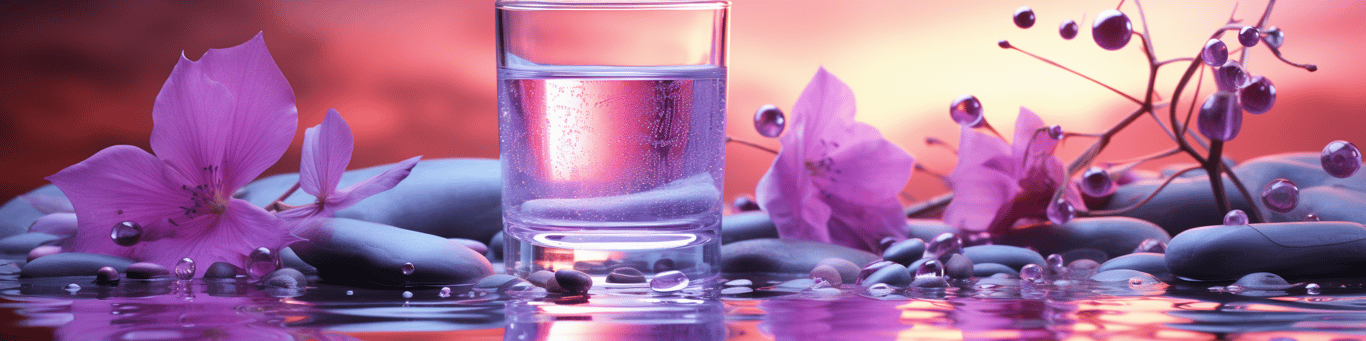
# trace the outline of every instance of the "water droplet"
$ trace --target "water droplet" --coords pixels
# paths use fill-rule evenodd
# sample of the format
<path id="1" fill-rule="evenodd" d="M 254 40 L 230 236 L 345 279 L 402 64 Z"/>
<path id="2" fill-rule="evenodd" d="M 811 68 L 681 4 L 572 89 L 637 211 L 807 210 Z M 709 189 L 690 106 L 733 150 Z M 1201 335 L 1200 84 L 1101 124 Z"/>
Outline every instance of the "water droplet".
<path id="1" fill-rule="evenodd" d="M 1219 39 L 1215 38 L 1207 41 L 1202 51 L 1201 56 L 1205 64 L 1214 67 L 1222 66 L 1228 59 L 1228 52 L 1227 45 Z"/>
<path id="2" fill-rule="evenodd" d="M 1240 107 L 1237 96 L 1231 92 L 1220 91 L 1210 95 L 1202 105 L 1197 118 L 1197 127 L 1201 134 L 1212 140 L 1221 141 L 1229 141 L 1235 138 L 1240 133 L 1243 112 Z"/>
<path id="3" fill-rule="evenodd" d="M 115 244 L 126 247 L 132 246 L 138 243 L 143 233 L 141 226 L 135 222 L 125 221 L 114 225 L 111 231 L 111 238 Z"/>
<path id="4" fill-rule="evenodd" d="M 1350 177 L 1357 172 L 1361 165 L 1361 153 L 1351 142 L 1340 140 L 1328 143 L 1321 152 L 1321 163 L 1324 170 L 1332 176 L 1339 178 L 1345 178 Z"/>
<path id="5" fill-rule="evenodd" d="M 1074 218 L 1076 213 L 1074 207 L 1063 198 L 1059 198 L 1050 205 L 1048 207 L 1046 211 L 1047 217 L 1053 224 L 1060 225 L 1065 224 Z"/>
<path id="6" fill-rule="evenodd" d="M 1134 252 L 1164 253 L 1166 249 L 1167 244 L 1161 240 L 1152 238 L 1148 238 L 1139 243 L 1139 245 L 1135 248 Z"/>
<path id="7" fill-rule="evenodd" d="M 264 247 L 260 247 L 252 251 L 248 256 L 247 271 L 249 276 L 252 281 L 256 281 L 261 279 L 268 274 L 278 269 L 278 264 L 275 252 L 268 248 Z"/>
<path id="8" fill-rule="evenodd" d="M 1133 277 L 1128 280 L 1128 284 L 1132 286 L 1140 286 L 1144 284 L 1144 280 L 1142 278 L 1138 277 Z"/>
<path id="9" fill-rule="evenodd" d="M 1128 44 L 1133 35 L 1132 24 L 1129 18 L 1123 13 L 1117 10 L 1111 9 L 1106 9 L 1098 14 L 1093 22 L 1092 33 L 1093 38 L 1096 44 L 1106 50 L 1117 50 L 1122 48 Z"/>
<path id="10" fill-rule="evenodd" d="M 442 298 L 447 298 L 451 297 L 452 293 L 452 290 L 448 287 L 442 287 L 437 295 Z"/>
<path id="11" fill-rule="evenodd" d="M 115 284 L 119 282 L 121 278 L 120 273 L 112 267 L 106 266 L 97 270 L 96 277 L 96 284 Z"/>
<path id="12" fill-rule="evenodd" d="M 937 260 L 930 260 L 925 262 L 917 269 L 914 278 L 940 278 L 944 277 L 945 271 L 943 265 Z"/>
<path id="13" fill-rule="evenodd" d="M 66 286 L 64 290 L 65 290 L 71 294 L 74 295 L 80 290 L 81 290 L 81 286 L 75 283 L 71 283 Z"/>
<path id="14" fill-rule="evenodd" d="M 762 106 L 756 110 L 754 117 L 754 124 L 757 131 L 763 136 L 771 138 L 779 137 L 785 129 L 785 118 L 784 113 L 774 105 L 768 104 Z"/>
<path id="15" fill-rule="evenodd" d="M 405 275 L 409 275 L 413 274 L 415 270 L 415 266 L 410 262 L 407 262 L 402 265 L 401 266 L 401 272 Z"/>
<path id="16" fill-rule="evenodd" d="M 413 297 L 413 293 L 410 291 L 405 291 L 401 294 L 403 298 L 408 299 Z"/>
<path id="17" fill-rule="evenodd" d="M 650 285 L 651 289 L 657 292 L 675 292 L 687 287 L 690 281 L 684 272 L 676 271 L 666 271 L 658 274 L 650 280 Z"/>
<path id="18" fill-rule="evenodd" d="M 190 258 L 183 258 L 176 263 L 174 270 L 176 277 L 181 280 L 189 280 L 193 278 L 196 272 L 195 262 Z"/>
<path id="19" fill-rule="evenodd" d="M 1014 11 L 1013 20 L 1016 26 L 1022 29 L 1026 29 L 1030 28 L 1035 24 L 1036 18 L 1033 10 L 1027 6 L 1023 6 Z"/>
<path id="20" fill-rule="evenodd" d="M 1059 33 L 1062 38 L 1066 40 L 1071 40 L 1075 38 L 1079 32 L 1079 25 L 1075 21 L 1071 19 L 1067 19 L 1060 24 L 1059 29 Z"/>
<path id="21" fill-rule="evenodd" d="M 1115 183 L 1104 169 L 1097 167 L 1092 167 L 1083 173 L 1078 187 L 1084 196 L 1092 198 L 1102 198 L 1114 194 L 1115 190 Z"/>
<path id="22" fill-rule="evenodd" d="M 1263 76 L 1256 76 L 1249 80 L 1248 84 L 1239 89 L 1239 98 L 1242 109 L 1248 113 L 1259 114 L 1269 111 L 1274 105 L 1276 98 L 1276 88 L 1272 82 L 1267 78 Z"/>
<path id="23" fill-rule="evenodd" d="M 951 232 L 946 232 L 939 235 L 926 247 L 929 254 L 937 258 L 948 255 L 962 253 L 962 240 Z"/>
<path id="24" fill-rule="evenodd" d="M 1308 283 L 1305 287 L 1307 293 L 1311 295 L 1317 295 L 1321 294 L 1321 286 L 1315 283 Z"/>
<path id="25" fill-rule="evenodd" d="M 1313 213 L 1307 213 L 1304 218 L 1304 221 L 1321 221 L 1321 218 L 1317 215 Z"/>
<path id="26" fill-rule="evenodd" d="M 1260 31 L 1256 27 L 1250 26 L 1244 26 L 1239 31 L 1237 36 L 1240 44 L 1246 47 L 1254 47 L 1260 40 Z"/>
<path id="27" fill-rule="evenodd" d="M 354 291 L 352 290 L 347 290 L 346 293 L 347 296 L 351 296 L 354 295 Z"/>
<path id="28" fill-rule="evenodd" d="M 975 96 L 968 94 L 963 94 L 956 98 L 951 104 L 950 110 L 951 118 L 960 125 L 974 128 L 983 126 L 985 123 L 982 104 Z"/>
<path id="29" fill-rule="evenodd" d="M 1041 280 L 1044 272 L 1042 267 L 1036 264 L 1027 264 L 1021 268 L 1020 275 L 1022 279 L 1030 281 L 1034 281 Z"/>
<path id="30" fill-rule="evenodd" d="M 1046 261 L 1050 268 L 1054 269 L 1055 271 L 1064 268 L 1065 266 L 1064 260 L 1061 254 L 1052 254 L 1047 257 Z"/>
<path id="31" fill-rule="evenodd" d="M 1225 214 L 1224 220 L 1224 225 L 1244 225 L 1248 224 L 1248 218 L 1247 214 L 1243 211 L 1238 209 L 1234 209 Z"/>
<path id="32" fill-rule="evenodd" d="M 885 296 L 893 293 L 896 289 L 885 283 L 876 283 L 868 288 L 869 294 L 875 296 Z"/>
<path id="33" fill-rule="evenodd" d="M 1280 213 L 1286 213 L 1291 211 L 1297 206 L 1299 190 L 1293 182 L 1282 178 L 1278 178 L 1267 184 L 1264 188 L 1261 194 L 1262 202 L 1266 205 L 1268 209 Z"/>

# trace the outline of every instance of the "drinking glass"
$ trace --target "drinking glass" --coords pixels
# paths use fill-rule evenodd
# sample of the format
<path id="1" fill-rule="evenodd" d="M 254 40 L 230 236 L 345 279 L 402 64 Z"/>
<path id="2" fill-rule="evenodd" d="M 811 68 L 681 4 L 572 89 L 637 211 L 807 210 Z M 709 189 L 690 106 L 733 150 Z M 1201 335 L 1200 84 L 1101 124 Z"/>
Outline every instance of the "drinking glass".
<path id="1" fill-rule="evenodd" d="M 623 267 L 635 268 L 649 277 L 665 271 L 682 271 L 695 289 L 713 286 L 718 274 L 725 132 L 726 52 L 729 1 L 530 1 L 502 0 L 496 1 L 500 140 L 506 266 L 509 273 L 524 277 L 538 270 L 576 269 L 592 275 L 598 288 L 608 273 Z"/>

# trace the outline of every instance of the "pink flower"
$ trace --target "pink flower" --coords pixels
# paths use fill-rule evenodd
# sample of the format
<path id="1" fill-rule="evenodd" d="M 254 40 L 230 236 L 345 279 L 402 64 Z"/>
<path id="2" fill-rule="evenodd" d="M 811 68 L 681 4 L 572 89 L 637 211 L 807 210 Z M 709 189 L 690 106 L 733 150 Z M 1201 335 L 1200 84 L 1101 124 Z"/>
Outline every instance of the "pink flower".
<path id="1" fill-rule="evenodd" d="M 1053 153 L 1059 141 L 1043 130 L 1044 124 L 1036 114 L 1022 107 L 1016 122 L 1013 146 L 995 136 L 981 133 L 969 127 L 962 127 L 957 166 L 949 176 L 954 195 L 953 201 L 946 207 L 943 219 L 948 225 L 969 231 L 987 231 L 998 233 L 1008 230 L 1021 218 L 1032 218 L 1047 221 L 1046 210 L 1051 198 L 1064 182 L 1063 164 Z M 1071 203 L 1080 203 L 1072 192 L 1067 198 Z"/>
<path id="2" fill-rule="evenodd" d="M 756 191 L 760 206 L 769 213 L 782 238 L 809 240 L 837 244 L 874 252 L 879 251 L 879 241 L 885 237 L 905 238 L 905 215 L 897 196 L 910 177 L 914 159 L 902 149 L 884 139 L 877 129 L 867 124 L 854 121 L 855 103 L 852 90 L 821 67 L 797 101 L 792 110 L 793 129 L 780 138 L 783 147 L 771 167 L 758 184 Z"/>
<path id="3" fill-rule="evenodd" d="M 336 189 L 352 155 L 354 141 L 351 129 L 336 110 L 332 109 L 327 114 L 320 125 L 306 129 L 302 153 L 299 187 L 307 193 L 316 197 L 315 202 L 280 212 L 278 216 L 293 221 L 305 221 L 311 218 L 332 217 L 336 211 L 349 207 L 368 197 L 392 188 L 407 176 L 420 159 L 420 156 L 401 161 L 383 173 L 340 190 Z"/>
<path id="4" fill-rule="evenodd" d="M 152 111 L 154 125 L 150 142 L 154 155 L 136 147 L 124 145 L 110 147 L 47 178 L 69 197 L 78 219 L 78 230 L 69 241 L 69 251 L 110 254 L 172 267 L 179 259 L 188 257 L 203 265 L 222 261 L 242 267 L 249 252 L 258 247 L 277 249 L 299 239 L 282 227 L 282 221 L 265 210 L 230 196 L 278 160 L 289 146 L 298 124 L 294 94 L 259 35 L 239 46 L 208 51 L 197 63 L 182 56 L 158 95 Z M 123 247 L 111 241 L 111 229 L 124 221 L 141 225 L 141 237 L 138 243 Z"/>

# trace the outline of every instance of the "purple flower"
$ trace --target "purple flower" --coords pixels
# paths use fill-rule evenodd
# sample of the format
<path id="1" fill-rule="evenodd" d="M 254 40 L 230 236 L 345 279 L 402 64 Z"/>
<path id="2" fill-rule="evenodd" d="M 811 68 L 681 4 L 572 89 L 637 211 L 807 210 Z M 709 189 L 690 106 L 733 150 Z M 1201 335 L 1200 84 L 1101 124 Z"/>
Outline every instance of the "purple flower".
<path id="1" fill-rule="evenodd" d="M 852 89 L 821 67 L 793 106 L 791 131 L 779 138 L 783 148 L 768 171 L 759 182 L 756 190 L 758 203 L 770 214 L 781 238 L 809 240 L 837 244 L 870 251 L 880 251 L 879 241 L 885 237 L 904 238 L 906 233 L 904 212 L 897 196 L 910 177 L 914 159 L 902 149 L 884 139 L 877 129 L 867 124 L 854 121 L 855 103 Z"/>
<path id="2" fill-rule="evenodd" d="M 336 211 L 349 207 L 362 200 L 377 193 L 390 189 L 406 178 L 422 156 L 415 157 L 402 161 L 380 174 L 340 190 L 336 189 L 352 155 L 354 141 L 351 129 L 336 110 L 332 109 L 327 114 L 320 125 L 306 129 L 303 146 L 299 185 L 300 189 L 316 198 L 315 202 L 280 212 L 279 216 L 299 225 L 307 225 L 301 222 L 314 218 L 332 217 Z"/>
<path id="3" fill-rule="evenodd" d="M 1047 221 L 1046 212 L 1050 199 L 1064 182 L 1064 168 L 1061 162 L 1053 153 L 1059 142 L 1043 130 L 1045 124 L 1036 114 L 1022 107 L 1016 122 L 1013 146 L 993 135 L 984 134 L 968 127 L 962 127 L 957 166 L 949 176 L 954 195 L 953 201 L 946 207 L 943 219 L 947 224 L 968 231 L 988 231 L 994 234 L 1009 230 L 1021 217 Z M 1074 192 L 1065 198 L 1076 206 L 1080 201 Z"/>
<path id="4" fill-rule="evenodd" d="M 289 146 L 298 125 L 294 94 L 259 35 L 237 47 L 210 50 L 198 61 L 190 61 L 182 56 L 158 95 L 152 111 L 154 125 L 150 142 L 154 155 L 134 146 L 121 145 L 108 148 L 47 178 L 69 197 L 78 219 L 78 229 L 69 241 L 69 251 L 109 254 L 173 267 L 177 260 L 188 257 L 203 265 L 223 261 L 242 267 L 249 252 L 258 247 L 277 249 L 299 239 L 282 227 L 282 220 L 258 207 L 230 196 L 278 160 Z M 123 247 L 111 241 L 111 229 L 124 221 L 142 226 L 140 242 Z"/>

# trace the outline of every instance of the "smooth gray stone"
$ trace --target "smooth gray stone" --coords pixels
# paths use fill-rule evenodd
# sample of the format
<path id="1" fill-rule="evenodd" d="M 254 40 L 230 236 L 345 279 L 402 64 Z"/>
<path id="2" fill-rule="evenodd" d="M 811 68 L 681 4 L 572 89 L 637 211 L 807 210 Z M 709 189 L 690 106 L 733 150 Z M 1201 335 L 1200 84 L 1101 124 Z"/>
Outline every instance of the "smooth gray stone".
<path id="1" fill-rule="evenodd" d="M 1184 177 L 1174 180 L 1147 203 L 1120 215 L 1143 220 L 1161 227 L 1170 236 L 1192 228 L 1222 223 L 1224 213 L 1219 211 L 1213 197 L 1207 176 Z M 1117 187 L 1115 194 L 1105 207 L 1106 210 L 1124 209 L 1136 204 L 1153 193 L 1165 180 L 1148 180 Z M 1230 179 L 1223 177 L 1232 208 L 1251 212 L 1255 207 L 1241 196 Z M 1254 196 L 1260 191 L 1261 186 L 1247 186 Z M 1204 173 L 1202 169 L 1193 172 Z"/>
<path id="2" fill-rule="evenodd" d="M 522 281 L 521 279 L 515 276 L 503 274 L 495 274 L 484 278 L 475 283 L 474 288 L 480 289 L 500 291 L 504 291 L 511 286 Z"/>
<path id="3" fill-rule="evenodd" d="M 1076 218 L 1063 225 L 1043 224 L 1020 229 L 1011 230 L 1000 237 L 1003 244 L 1034 247 L 1041 254 L 1054 254 L 1076 249 L 1087 248 L 1101 250 L 1111 258 L 1130 253 L 1144 240 L 1151 238 L 1166 242 L 1171 238 L 1162 228 L 1146 221 L 1125 217 L 1101 217 L 1097 218 Z"/>
<path id="4" fill-rule="evenodd" d="M 923 240 L 933 240 L 938 236 L 946 232 L 955 234 L 960 232 L 957 228 L 947 225 L 943 221 L 936 219 L 907 219 L 907 230 L 908 238 L 917 238 Z"/>
<path id="5" fill-rule="evenodd" d="M 294 243 L 290 246 L 302 260 L 316 267 L 322 280 L 332 283 L 384 287 L 435 286 L 472 283 L 493 273 L 492 266 L 486 258 L 470 249 L 441 237 L 376 223 L 344 218 L 323 219 L 319 225 L 303 233 L 308 240 Z M 402 265 L 411 262 L 415 270 L 409 275 L 403 275 Z"/>
<path id="6" fill-rule="evenodd" d="M 52 244 L 62 239 L 62 237 L 44 233 L 35 232 L 13 235 L 0 239 L 0 253 L 11 255 L 26 255 L 33 249 L 39 246 Z"/>
<path id="7" fill-rule="evenodd" d="M 534 285 L 539 287 L 546 288 L 549 282 L 554 280 L 554 272 L 549 271 L 545 270 L 540 270 L 532 273 L 528 275 L 527 280 Z"/>
<path id="8" fill-rule="evenodd" d="M 1272 272 L 1286 277 L 1307 278 L 1333 278 L 1366 276 L 1366 234 L 1366 226 L 1352 222 L 1286 222 L 1229 226 L 1220 225 L 1197 228 L 1181 233 L 1169 243 L 1165 258 L 1167 266 L 1173 275 L 1194 280 L 1232 280 L 1254 272 Z"/>
<path id="9" fill-rule="evenodd" d="M 818 262 L 817 265 L 827 265 L 833 268 L 839 272 L 842 283 L 855 283 L 862 268 L 857 264 L 841 258 L 827 258 Z"/>
<path id="10" fill-rule="evenodd" d="M 29 202 L 18 197 L 15 197 L 6 202 L 4 205 L 0 205 L 0 238 L 12 236 L 27 232 L 35 220 L 44 215 L 44 213 L 33 207 Z M 37 194 L 65 198 L 65 195 L 55 186 L 51 184 L 46 184 L 26 193 L 27 194 Z"/>
<path id="11" fill-rule="evenodd" d="M 983 278 L 1002 273 L 1017 277 L 1019 274 L 1017 270 L 1011 268 L 1011 267 L 995 263 L 978 263 L 973 265 L 973 277 Z"/>
<path id="12" fill-rule="evenodd" d="M 449 238 L 464 238 L 483 242 L 490 240 L 493 235 L 502 230 L 501 192 L 502 186 L 499 161 L 492 159 L 433 159 L 420 161 L 403 181 L 390 190 L 379 193 L 337 213 L 336 218 L 348 218 L 378 223 Z M 258 206 L 266 206 L 298 181 L 297 172 L 264 178 L 247 185 L 244 199 Z M 347 171 L 343 176 L 337 188 L 344 188 L 388 170 L 392 164 Z M 301 191 L 297 191 L 284 201 L 292 205 L 301 205 L 313 202 L 315 198 Z"/>
<path id="13" fill-rule="evenodd" d="M 129 279 L 152 279 L 170 277 L 170 270 L 165 267 L 155 263 L 145 262 L 139 262 L 137 263 L 133 263 L 127 266 L 124 272 L 125 277 Z"/>
<path id="14" fill-rule="evenodd" d="M 296 252 L 291 247 L 281 248 L 278 254 L 284 267 L 293 268 L 307 275 L 318 275 L 318 269 L 299 258 Z"/>
<path id="15" fill-rule="evenodd" d="M 975 266 L 972 261 L 965 256 L 960 254 L 953 254 L 944 264 L 945 276 L 952 279 L 965 279 L 973 277 L 975 268 Z"/>
<path id="16" fill-rule="evenodd" d="M 235 279 L 240 274 L 246 273 L 240 268 L 232 264 L 224 262 L 215 262 L 204 272 L 203 277 L 205 279 Z"/>
<path id="17" fill-rule="evenodd" d="M 115 256 L 100 254 L 70 252 L 50 255 L 34 259 L 23 266 L 20 274 L 20 278 L 34 278 L 68 276 L 94 276 L 101 267 L 109 266 L 121 272 L 135 261 Z"/>
<path id="18" fill-rule="evenodd" d="M 904 265 L 908 265 L 913 262 L 923 257 L 926 248 L 926 244 L 923 240 L 916 238 L 910 238 L 893 244 L 883 251 L 882 258 L 891 261 Z"/>
<path id="19" fill-rule="evenodd" d="M 934 277 L 928 276 L 914 279 L 909 286 L 919 288 L 940 288 L 947 287 L 948 284 L 944 277 L 932 276 Z"/>
<path id="20" fill-rule="evenodd" d="M 307 287 L 308 282 L 306 276 L 301 272 L 292 268 L 280 268 L 264 276 L 262 282 L 262 286 L 287 289 L 299 289 Z"/>
<path id="21" fill-rule="evenodd" d="M 1020 268 L 1028 264 L 1035 264 L 1041 266 L 1047 266 L 1045 260 L 1038 252 L 1020 247 L 1005 245 L 979 245 L 964 248 L 964 255 L 968 257 L 974 264 L 983 263 L 994 263 L 1004 265 L 1018 272 Z"/>
<path id="22" fill-rule="evenodd" d="M 605 280 L 609 283 L 646 283 L 646 278 L 640 270 L 629 267 L 620 267 L 613 270 L 607 276 Z"/>
<path id="23" fill-rule="evenodd" d="M 1174 279 L 1167 267 L 1165 254 L 1156 253 L 1133 253 L 1131 254 L 1117 257 L 1102 264 L 1096 271 L 1103 272 L 1113 270 L 1127 269 L 1139 271 L 1150 274 L 1164 281 L 1169 281 Z"/>
<path id="24" fill-rule="evenodd" d="M 1323 171 L 1318 152 L 1281 154 L 1262 157 L 1250 160 L 1236 169 L 1255 196 L 1268 183 L 1277 178 L 1284 178 L 1296 184 L 1300 191 L 1298 205 L 1288 213 L 1271 212 L 1265 209 L 1265 205 L 1259 200 L 1255 202 L 1270 222 L 1290 222 L 1303 221 L 1306 214 L 1313 213 L 1323 221 L 1349 221 L 1366 224 L 1366 196 L 1366 171 L 1359 171 L 1349 178 L 1335 178 Z"/>
<path id="25" fill-rule="evenodd" d="M 727 244 L 738 241 L 766 238 L 779 238 L 777 229 L 767 212 L 761 211 L 748 211 L 734 214 L 722 217 L 722 243 Z"/>
<path id="26" fill-rule="evenodd" d="M 1083 248 L 1066 251 L 1060 254 L 1065 262 L 1069 265 L 1076 261 L 1083 260 L 1087 260 L 1094 261 L 1098 265 L 1107 261 L 1111 258 L 1109 255 L 1102 251 L 1090 248 Z"/>
<path id="27" fill-rule="evenodd" d="M 861 285 L 864 287 L 870 287 L 875 284 L 882 283 L 895 287 L 905 287 L 911 284 L 915 279 L 905 266 L 893 263 L 886 266 L 878 270 L 864 279 Z"/>
<path id="28" fill-rule="evenodd" d="M 1128 269 L 1116 269 L 1112 270 L 1102 271 L 1090 276 L 1090 279 L 1100 282 L 1127 282 L 1134 278 L 1139 278 L 1143 280 L 1143 284 L 1154 284 L 1163 281 L 1148 273 L 1136 270 Z"/>
<path id="29" fill-rule="evenodd" d="M 569 269 L 561 269 L 555 272 L 555 280 L 559 285 L 563 292 L 576 295 L 586 294 L 591 289 L 593 282 L 592 277 L 585 273 L 580 271 Z"/>
<path id="30" fill-rule="evenodd" d="M 458 243 L 471 249 L 481 254 L 485 254 L 488 253 L 488 249 L 487 245 L 482 242 L 474 240 L 462 238 L 449 238 L 450 241 Z"/>
<path id="31" fill-rule="evenodd" d="M 753 273 L 799 275 L 805 277 L 822 260 L 829 258 L 841 258 L 856 264 L 866 264 L 878 259 L 876 255 L 867 252 L 838 245 L 801 240 L 783 239 L 755 239 L 726 244 L 721 247 L 721 272 L 726 273 Z"/>
<path id="32" fill-rule="evenodd" d="M 40 217 L 34 221 L 33 225 L 29 227 L 30 232 L 38 232 L 61 236 L 69 236 L 74 235 L 78 227 L 75 213 L 60 212 L 45 215 Z"/>

